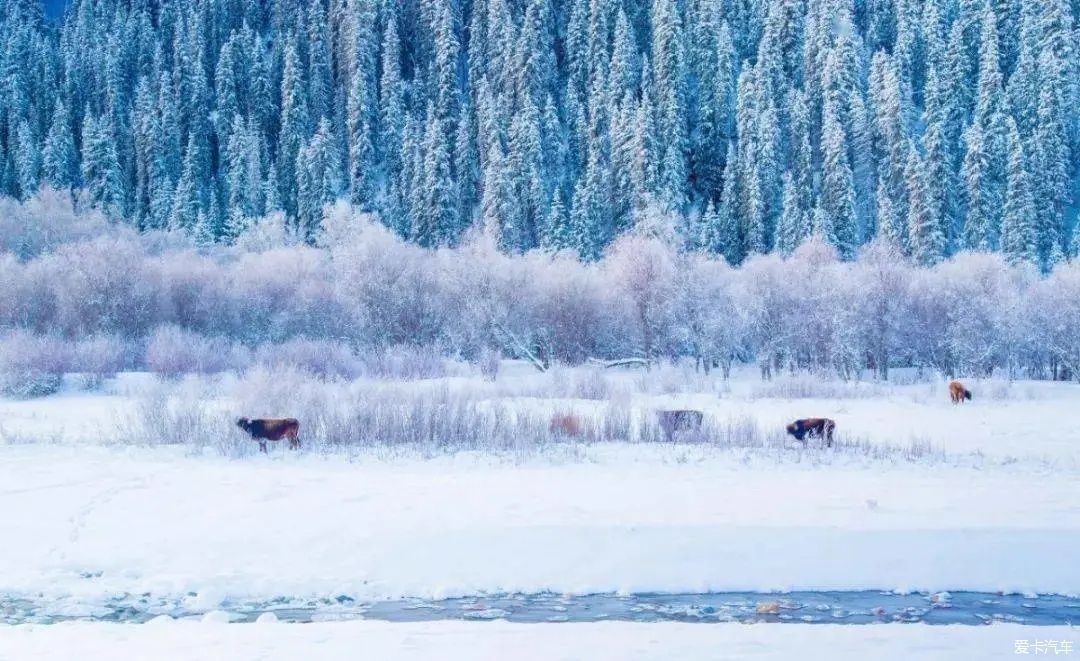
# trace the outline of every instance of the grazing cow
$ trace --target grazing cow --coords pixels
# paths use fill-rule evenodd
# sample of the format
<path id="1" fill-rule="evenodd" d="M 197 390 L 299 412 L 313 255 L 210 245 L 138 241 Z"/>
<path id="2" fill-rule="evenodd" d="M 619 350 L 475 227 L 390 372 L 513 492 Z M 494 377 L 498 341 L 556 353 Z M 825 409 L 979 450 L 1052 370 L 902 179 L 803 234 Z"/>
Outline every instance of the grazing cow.
<path id="1" fill-rule="evenodd" d="M 972 394 L 970 390 L 966 389 L 962 383 L 956 380 L 949 383 L 948 387 L 951 401 L 955 404 L 961 403 L 965 400 L 972 400 Z"/>
<path id="2" fill-rule="evenodd" d="M 269 419 L 258 419 L 250 420 L 246 418 L 239 418 L 236 424 L 258 442 L 261 452 L 267 453 L 266 441 L 277 441 L 287 437 L 289 441 L 289 449 L 298 449 L 301 445 L 299 437 L 299 422 L 293 418 Z"/>
<path id="3" fill-rule="evenodd" d="M 580 419 L 575 415 L 571 413 L 556 413 L 551 419 L 549 427 L 549 431 L 553 434 L 564 437 L 575 438 L 580 436 L 582 432 L 582 427 Z"/>
<path id="4" fill-rule="evenodd" d="M 836 425 L 833 420 L 826 418 L 811 418 L 807 419 L 799 419 L 786 426 L 787 432 L 805 444 L 807 436 L 814 437 L 824 438 L 826 442 L 827 447 L 831 447 L 833 439 L 833 434 Z"/>
<path id="5" fill-rule="evenodd" d="M 667 443 L 673 440 L 675 432 L 680 431 L 700 431 L 703 419 L 703 412 L 694 410 L 662 410 L 657 412 L 661 429 L 663 430 Z"/>

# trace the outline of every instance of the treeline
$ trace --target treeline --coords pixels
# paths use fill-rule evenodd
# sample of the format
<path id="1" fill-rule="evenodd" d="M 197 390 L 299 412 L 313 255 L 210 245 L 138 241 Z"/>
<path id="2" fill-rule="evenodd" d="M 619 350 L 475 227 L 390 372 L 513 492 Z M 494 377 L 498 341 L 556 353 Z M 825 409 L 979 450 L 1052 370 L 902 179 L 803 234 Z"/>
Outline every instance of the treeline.
<path id="1" fill-rule="evenodd" d="M 758 362 L 766 378 L 783 370 L 825 370 L 851 379 L 869 367 L 885 377 L 890 367 L 911 366 L 958 375 L 1004 374 L 1037 378 L 1080 376 L 1080 264 L 1066 262 L 1044 277 L 1031 265 L 1010 265 L 997 253 L 962 253 L 930 268 L 916 266 L 883 237 L 863 247 L 855 260 L 841 261 L 836 249 L 813 237 L 787 257 L 777 254 L 753 257 L 735 269 L 722 258 L 673 248 L 670 235 L 630 232 L 620 237 L 597 263 L 582 263 L 570 252 L 509 255 L 499 250 L 491 233 L 468 234 L 458 247 L 430 250 L 414 245 L 342 203 L 331 209 L 313 246 L 289 242 L 280 216 L 261 221 L 240 245 L 198 251 L 190 240 L 175 233 L 120 231 L 97 214 L 79 215 L 53 198 L 0 205 L 0 330 L 83 343 L 83 355 L 108 353 L 90 340 L 109 338 L 129 354 L 125 364 L 170 373 L 224 369 L 243 364 L 243 353 L 292 342 L 297 360 L 327 363 L 320 371 L 348 376 L 350 360 L 402 349 L 485 362 L 498 355 L 528 360 L 542 370 L 555 363 L 579 364 L 592 359 L 649 362 L 688 357 L 704 368 L 728 369 L 735 362 Z"/>
<path id="2" fill-rule="evenodd" d="M 569 249 L 591 260 L 654 208 L 676 215 L 683 244 L 738 264 L 750 255 L 790 251 L 815 232 L 849 259 L 866 242 L 884 236 L 920 264 L 933 264 L 961 250 L 1002 251 L 1010 263 L 1027 262 L 1046 270 L 1076 252 L 1072 193 L 1080 160 L 1080 63 L 1075 0 L 477 0 L 74 0 L 58 24 L 45 20 L 38 0 L 9 0 L 0 11 L 0 192 L 26 200 L 42 185 L 80 189 L 83 200 L 141 229 L 183 229 L 204 244 L 232 242 L 261 216 L 280 209 L 295 233 L 313 242 L 326 204 L 341 197 L 378 216 L 400 236 L 427 247 L 457 245 L 474 224 L 491 226 L 502 250 Z"/>

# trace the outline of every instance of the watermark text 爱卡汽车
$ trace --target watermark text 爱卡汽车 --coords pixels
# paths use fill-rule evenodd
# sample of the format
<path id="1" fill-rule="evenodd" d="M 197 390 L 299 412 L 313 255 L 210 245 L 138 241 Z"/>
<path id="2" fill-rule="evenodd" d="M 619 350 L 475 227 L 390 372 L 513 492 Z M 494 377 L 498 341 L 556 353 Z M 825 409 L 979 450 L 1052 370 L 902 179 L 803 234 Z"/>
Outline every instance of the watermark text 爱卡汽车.
<path id="1" fill-rule="evenodd" d="M 1073 644 L 1072 640 L 1038 639 L 1030 640 L 1026 639 L 1016 639 L 1014 642 L 1016 654 L 1050 655 L 1069 654 L 1073 653 Z"/>

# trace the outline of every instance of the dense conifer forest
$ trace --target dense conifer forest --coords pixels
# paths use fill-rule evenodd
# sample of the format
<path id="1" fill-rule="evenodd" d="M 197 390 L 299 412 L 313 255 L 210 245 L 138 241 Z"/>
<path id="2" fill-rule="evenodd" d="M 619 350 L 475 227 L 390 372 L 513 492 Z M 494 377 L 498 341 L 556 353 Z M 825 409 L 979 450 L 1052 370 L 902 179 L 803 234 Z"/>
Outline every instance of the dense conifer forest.
<path id="1" fill-rule="evenodd" d="M 933 264 L 961 250 L 1002 251 L 1010 262 L 1028 262 L 1045 269 L 1076 253 L 1074 200 L 1080 149 L 1077 0 L 368 0 L 74 0 L 59 17 L 48 18 L 39 0 L 9 0 L 0 9 L 0 193 L 26 200 L 44 186 L 78 190 L 79 200 L 139 229 L 182 229 L 204 243 L 231 243 L 259 218 L 280 210 L 294 235 L 310 241 L 317 235 L 326 203 L 342 198 L 377 216 L 399 235 L 426 247 L 456 245 L 470 226 L 488 227 L 506 252 L 569 249 L 596 260 L 615 237 L 641 222 L 663 219 L 683 247 L 721 255 L 734 265 L 757 253 L 788 252 L 816 232 L 846 259 L 874 236 L 887 236 L 919 264 Z"/>

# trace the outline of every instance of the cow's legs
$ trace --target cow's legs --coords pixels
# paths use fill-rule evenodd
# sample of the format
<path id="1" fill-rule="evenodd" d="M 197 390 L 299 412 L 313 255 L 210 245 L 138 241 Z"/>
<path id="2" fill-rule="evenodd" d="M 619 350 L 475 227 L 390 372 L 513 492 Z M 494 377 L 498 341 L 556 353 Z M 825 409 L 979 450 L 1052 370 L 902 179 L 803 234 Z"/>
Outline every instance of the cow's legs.
<path id="1" fill-rule="evenodd" d="M 260 450 L 262 453 L 266 453 L 268 454 L 267 446 L 265 441 L 260 440 L 259 443 Z"/>

